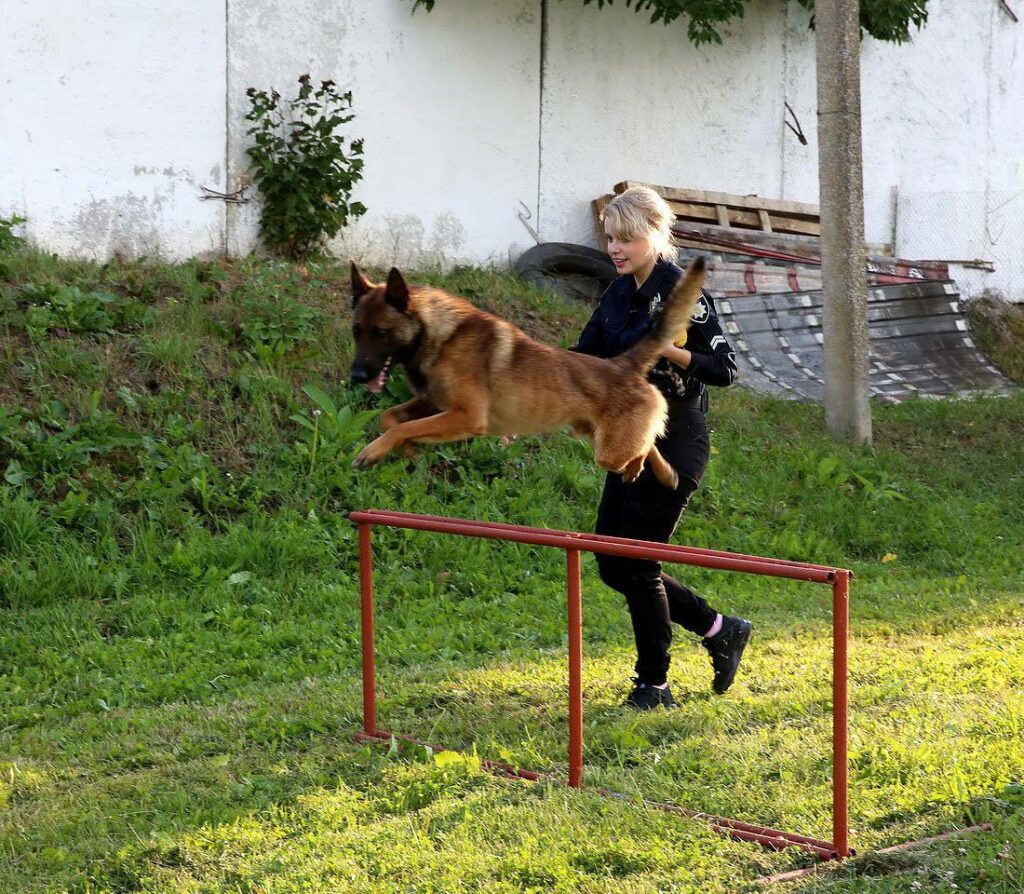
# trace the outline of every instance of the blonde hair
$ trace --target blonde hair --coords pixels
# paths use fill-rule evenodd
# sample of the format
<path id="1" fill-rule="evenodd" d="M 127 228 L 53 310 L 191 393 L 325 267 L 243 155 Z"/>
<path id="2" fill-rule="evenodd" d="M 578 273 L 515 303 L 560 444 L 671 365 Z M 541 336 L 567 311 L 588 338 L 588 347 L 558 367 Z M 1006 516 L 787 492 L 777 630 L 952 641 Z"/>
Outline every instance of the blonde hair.
<path id="1" fill-rule="evenodd" d="M 613 198 L 601 213 L 601 221 L 609 223 L 616 238 L 625 241 L 630 241 L 643 238 L 648 240 L 657 257 L 674 262 L 678 259 L 678 250 L 672 242 L 671 227 L 675 220 L 675 215 L 663 198 L 655 191 L 647 187 L 631 187 Z"/>

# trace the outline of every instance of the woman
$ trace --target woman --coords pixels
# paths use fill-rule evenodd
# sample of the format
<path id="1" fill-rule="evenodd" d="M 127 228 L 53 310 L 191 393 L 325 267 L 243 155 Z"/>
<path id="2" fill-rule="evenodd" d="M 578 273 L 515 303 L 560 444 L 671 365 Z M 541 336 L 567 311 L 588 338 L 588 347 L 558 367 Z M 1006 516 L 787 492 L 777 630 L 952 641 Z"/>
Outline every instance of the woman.
<path id="1" fill-rule="evenodd" d="M 703 474 L 709 455 L 709 438 L 704 416 L 708 405 L 707 386 L 728 386 L 736 376 L 735 354 L 721 331 L 710 294 L 704 291 L 689 331 L 666 352 L 650 374 L 650 380 L 665 396 L 669 405 L 667 429 L 656 445 L 680 477 L 675 492 L 661 485 L 647 467 L 634 484 L 626 484 L 616 472 L 607 476 L 598 512 L 596 533 L 667 543 Z M 625 596 L 632 620 L 637 652 L 635 685 L 624 704 L 639 709 L 676 705 L 667 683 L 673 622 L 702 637 L 714 670 L 713 690 L 721 695 L 731 686 L 753 626 L 748 620 L 719 614 L 702 598 L 664 572 L 657 561 L 597 555 L 601 581 Z M 631 347 L 651 325 L 652 315 L 684 272 L 671 260 L 677 256 L 669 232 L 675 216 L 663 199 L 651 189 L 636 186 L 613 198 L 602 214 L 609 254 L 620 275 L 607 289 L 573 350 L 601 357 L 614 357 Z"/>

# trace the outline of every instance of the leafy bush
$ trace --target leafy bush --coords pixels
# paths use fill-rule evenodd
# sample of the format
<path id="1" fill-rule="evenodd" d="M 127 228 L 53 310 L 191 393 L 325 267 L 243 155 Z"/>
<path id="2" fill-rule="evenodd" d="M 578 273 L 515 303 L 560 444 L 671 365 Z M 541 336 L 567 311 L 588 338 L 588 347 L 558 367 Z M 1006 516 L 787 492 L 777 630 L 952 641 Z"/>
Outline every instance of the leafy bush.
<path id="1" fill-rule="evenodd" d="M 254 138 L 254 145 L 247 150 L 253 164 L 253 177 L 262 195 L 261 237 L 268 248 L 293 258 L 305 255 L 367 210 L 361 203 L 350 201 L 351 189 L 362 177 L 363 140 L 353 140 L 346 149 L 346 139 L 337 132 L 338 126 L 353 120 L 351 92 L 339 93 L 333 80 L 322 81 L 320 88 L 314 91 L 309 74 L 300 76 L 298 96 L 283 106 L 279 92 L 248 89 L 252 108 L 245 118 L 254 124 L 247 132 Z"/>
<path id="2" fill-rule="evenodd" d="M 0 408 L 0 463 L 5 463 L 4 478 L 7 484 L 17 487 L 32 482 L 44 493 L 54 493 L 61 484 L 66 487 L 78 476 L 83 475 L 98 457 L 108 457 L 116 451 L 134 447 L 139 437 L 123 429 L 113 415 L 99 408 L 100 392 L 92 392 L 89 397 L 87 413 L 80 421 L 73 421 L 65 405 L 56 400 L 47 401 L 37 412 Z M 94 465 L 87 477 L 97 479 L 98 471 Z"/>

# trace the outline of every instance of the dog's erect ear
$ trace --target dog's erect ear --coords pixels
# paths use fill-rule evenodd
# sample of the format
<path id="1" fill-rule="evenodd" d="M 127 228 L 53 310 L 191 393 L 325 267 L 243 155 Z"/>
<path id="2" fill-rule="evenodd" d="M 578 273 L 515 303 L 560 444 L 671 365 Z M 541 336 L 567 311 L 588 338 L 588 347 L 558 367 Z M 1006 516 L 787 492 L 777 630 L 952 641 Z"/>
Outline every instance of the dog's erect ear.
<path id="1" fill-rule="evenodd" d="M 351 261 L 351 272 L 352 294 L 353 307 L 363 295 L 374 286 L 369 282 L 359 268 L 355 261 Z"/>
<path id="2" fill-rule="evenodd" d="M 392 267 L 388 275 L 385 298 L 395 309 L 404 314 L 408 312 L 409 304 L 409 294 L 408 287 L 399 269 Z"/>

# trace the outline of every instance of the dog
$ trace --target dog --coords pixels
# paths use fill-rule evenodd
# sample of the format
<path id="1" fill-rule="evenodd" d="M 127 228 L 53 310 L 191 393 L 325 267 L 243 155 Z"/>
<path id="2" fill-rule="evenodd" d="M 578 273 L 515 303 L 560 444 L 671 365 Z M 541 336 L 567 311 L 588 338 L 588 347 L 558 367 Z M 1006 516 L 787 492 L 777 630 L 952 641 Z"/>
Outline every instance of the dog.
<path id="1" fill-rule="evenodd" d="M 688 327 L 704 283 L 706 262 L 698 257 L 690 266 L 663 304 L 648 333 L 627 352 L 607 360 L 538 343 L 509 322 L 481 310 L 462 298 L 433 287 L 408 285 L 398 269 L 392 268 L 384 284 L 370 283 L 355 262 L 351 262 L 354 354 L 350 380 L 380 393 L 395 365 L 403 366 L 416 397 L 383 413 L 380 420 L 383 434 L 366 446 L 353 461 L 355 468 L 367 468 L 398 447 L 415 456 L 413 444 L 447 442 L 482 436 L 510 436 L 545 433 L 565 428 L 592 443 L 596 464 L 632 482 L 639 478 L 646 460 L 660 484 L 675 490 L 679 476 L 657 450 L 655 440 L 665 429 L 667 403 L 646 377 L 661 355 Z"/>

